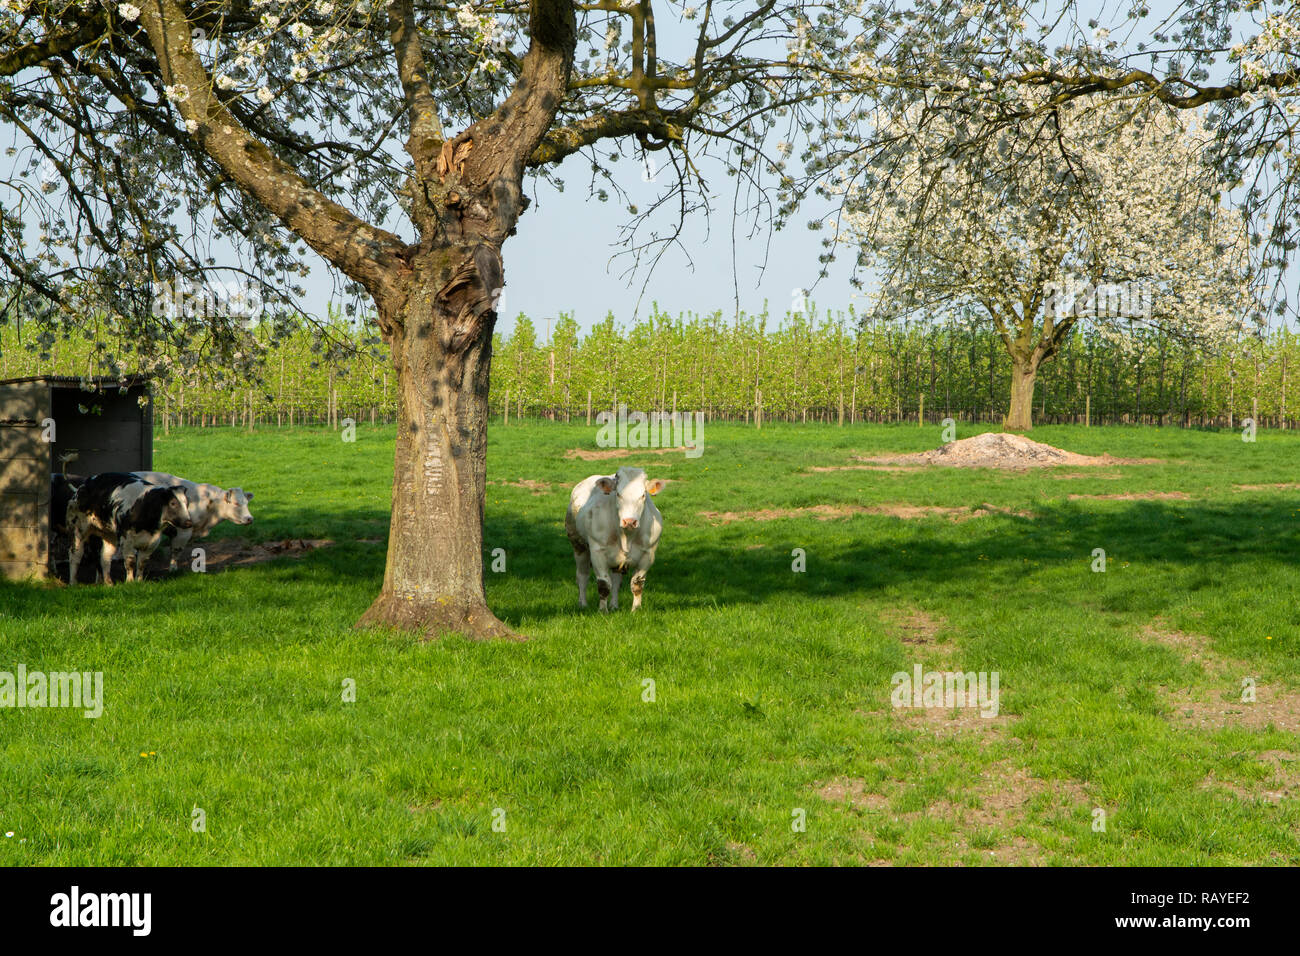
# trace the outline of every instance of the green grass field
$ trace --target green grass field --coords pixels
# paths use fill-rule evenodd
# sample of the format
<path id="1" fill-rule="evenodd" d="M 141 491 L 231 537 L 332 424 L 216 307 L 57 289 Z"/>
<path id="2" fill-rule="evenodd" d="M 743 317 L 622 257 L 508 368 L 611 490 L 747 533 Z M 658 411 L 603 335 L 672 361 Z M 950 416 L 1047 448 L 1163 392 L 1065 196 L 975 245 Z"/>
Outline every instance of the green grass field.
<path id="1" fill-rule="evenodd" d="M 1300 435 L 1189 432 L 1175 429 L 1042 427 L 1032 437 L 1076 452 L 1160 459 L 1161 464 L 1016 472 L 958 469 L 813 471 L 852 464 L 850 457 L 937 447 L 937 427 L 706 426 L 704 456 L 646 455 L 596 463 L 565 458 L 566 449 L 595 447 L 595 428 L 532 422 L 491 427 L 486 547 L 506 549 L 506 572 L 487 574 L 492 608 L 529 642 L 415 641 L 405 635 L 352 629 L 382 581 L 393 430 L 361 426 L 352 445 L 328 430 L 181 430 L 156 440 L 155 468 L 255 491 L 253 527 L 220 526 L 211 538 L 330 538 L 336 543 L 303 557 L 110 589 L 0 581 L 0 669 L 103 671 L 106 709 L 98 720 L 70 710 L 0 709 L 0 862 L 7 864 L 1010 864 L 1171 865 L 1300 863 L 1300 614 L 1300 484 L 1300 463 Z M 609 614 L 577 611 L 573 561 L 561 524 L 570 486 L 626 462 L 673 481 L 656 499 L 667 524 L 641 612 Z M 1000 716 L 891 708 L 891 674 L 925 668 L 999 673 Z M 700 513 L 762 510 L 768 520 L 704 518 Z M 825 504 L 865 507 L 841 517 L 798 510 Z M 1106 573 L 1093 573 L 1093 548 L 1107 552 Z M 1256 702 L 1242 702 L 1243 678 L 1255 680 Z M 806 572 L 792 571 L 794 548 L 806 552 Z M 206 813 L 206 831 L 192 829 L 195 807 Z M 355 680 L 356 702 L 343 701 L 344 681 Z"/>

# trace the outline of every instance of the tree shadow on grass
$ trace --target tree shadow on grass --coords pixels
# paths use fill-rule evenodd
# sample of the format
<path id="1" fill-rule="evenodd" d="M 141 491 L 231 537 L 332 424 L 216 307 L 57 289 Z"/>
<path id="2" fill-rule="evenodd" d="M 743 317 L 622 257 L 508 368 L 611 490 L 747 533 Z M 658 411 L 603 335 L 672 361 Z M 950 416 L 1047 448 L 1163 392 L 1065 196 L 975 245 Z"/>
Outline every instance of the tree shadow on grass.
<path id="1" fill-rule="evenodd" d="M 870 594 L 893 588 L 922 592 L 967 577 L 1001 587 L 1008 569 L 1091 566 L 1094 548 L 1104 549 L 1109 561 L 1135 566 L 1194 567 L 1201 574 L 1187 583 L 1192 588 L 1214 587 L 1237 565 L 1264 563 L 1288 570 L 1300 568 L 1300 517 L 1291 501 L 1200 501 L 1108 503 L 1092 511 L 1073 503 L 1035 506 L 1035 518 L 981 517 L 957 525 L 940 518 L 911 521 L 870 515 L 822 522 L 805 517 L 711 527 L 694 518 L 675 528 L 670 517 L 646 588 L 656 611 L 762 603 L 785 596 L 818 599 Z M 388 516 L 373 509 L 326 513 L 313 509 L 279 516 L 250 535 L 237 528 L 212 540 L 241 536 L 250 542 L 275 540 L 289 529 L 305 528 L 336 543 L 303 554 L 215 572 L 219 577 L 238 572 L 283 582 L 284 588 L 249 587 L 248 602 L 231 609 L 233 614 L 255 614 L 259 605 L 279 605 L 294 599 L 293 581 L 304 578 L 336 588 L 359 588 L 361 606 L 380 589 L 387 539 L 372 530 Z M 490 567 L 495 547 L 506 549 L 508 570 L 501 579 L 522 587 L 492 589 L 493 575 L 488 573 L 490 604 L 503 621 L 548 620 L 577 614 L 572 550 L 555 516 L 500 510 L 489 514 L 485 534 L 485 568 Z M 168 611 L 179 600 L 204 598 L 186 580 L 192 572 L 179 573 L 128 587 L 129 599 L 109 598 L 120 590 L 87 585 L 73 591 L 42 584 L 0 581 L 0 636 L 5 618 L 20 620 L 52 615 L 56 611 L 100 606 L 149 618 Z M 807 572 L 792 572 L 793 548 L 806 551 Z M 1167 604 L 1179 596 L 1149 595 L 1152 603 Z M 368 528 L 364 540 L 347 535 Z"/>
<path id="2" fill-rule="evenodd" d="M 1033 518 L 981 517 L 956 525 L 943 519 L 905 520 L 869 515 L 823 522 L 805 518 L 736 523 L 713 528 L 695 523 L 674 529 L 670 519 L 647 583 L 647 593 L 677 608 L 761 603 L 792 594 L 812 599 L 868 594 L 892 588 L 924 592 L 966 577 L 1003 585 L 1007 569 L 1073 567 L 1089 573 L 1097 547 L 1106 551 L 1109 569 L 1155 567 L 1197 569 L 1188 587 L 1214 587 L 1237 565 L 1262 563 L 1284 569 L 1300 569 L 1300 519 L 1293 504 L 1282 502 L 1133 501 L 1087 510 L 1076 504 L 1036 505 Z M 541 618 L 577 613 L 572 552 L 566 540 L 550 528 L 499 515 L 488 524 L 511 553 L 510 576 L 566 587 L 573 605 L 559 611 L 517 592 L 492 603 L 499 616 Z M 807 571 L 793 572 L 793 548 L 804 548 Z M 1151 596 L 1167 604 L 1179 595 Z"/>

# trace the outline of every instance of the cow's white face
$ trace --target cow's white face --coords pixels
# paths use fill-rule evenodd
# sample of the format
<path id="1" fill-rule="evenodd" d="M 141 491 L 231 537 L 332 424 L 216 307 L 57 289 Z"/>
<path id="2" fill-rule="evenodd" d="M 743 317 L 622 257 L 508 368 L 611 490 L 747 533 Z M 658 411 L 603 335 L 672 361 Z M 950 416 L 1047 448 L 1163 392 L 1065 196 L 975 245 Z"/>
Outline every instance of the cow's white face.
<path id="1" fill-rule="evenodd" d="M 253 493 L 245 493 L 241 488 L 233 488 L 225 491 L 217 501 L 217 511 L 220 518 L 238 525 L 248 525 L 253 523 L 253 517 L 249 511 L 248 504 L 253 498 Z"/>
<path id="2" fill-rule="evenodd" d="M 667 484 L 663 479 L 649 480 L 642 469 L 626 466 L 619 469 L 614 477 L 620 528 L 627 530 L 633 530 L 637 528 L 645 507 L 648 495 L 655 495 Z"/>

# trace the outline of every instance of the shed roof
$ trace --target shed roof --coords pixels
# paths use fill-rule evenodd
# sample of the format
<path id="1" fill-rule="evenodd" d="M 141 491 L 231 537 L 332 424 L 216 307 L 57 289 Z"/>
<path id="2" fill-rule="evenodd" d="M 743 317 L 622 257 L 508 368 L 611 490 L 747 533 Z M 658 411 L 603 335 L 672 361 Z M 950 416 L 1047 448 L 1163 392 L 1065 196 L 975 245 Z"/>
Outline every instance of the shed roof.
<path id="1" fill-rule="evenodd" d="M 100 388 L 112 388 L 129 387 L 150 383 L 151 377 L 147 375 L 131 375 L 122 377 L 106 376 L 94 376 L 86 378 L 77 376 L 42 375 L 4 379 L 0 379 L 0 385 L 35 383 L 42 383 L 57 387 L 72 387 L 81 389 L 84 383 L 91 383 Z"/>

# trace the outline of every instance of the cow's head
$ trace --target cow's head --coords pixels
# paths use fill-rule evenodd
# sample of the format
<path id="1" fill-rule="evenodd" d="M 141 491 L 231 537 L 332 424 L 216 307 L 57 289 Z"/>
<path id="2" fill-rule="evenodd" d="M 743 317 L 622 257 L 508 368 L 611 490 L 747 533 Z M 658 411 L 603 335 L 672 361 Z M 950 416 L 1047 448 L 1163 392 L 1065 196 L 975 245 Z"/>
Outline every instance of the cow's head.
<path id="1" fill-rule="evenodd" d="M 248 525 L 253 523 L 253 517 L 249 511 L 248 504 L 254 497 L 253 493 L 246 493 L 240 488 L 232 488 L 223 492 L 218 501 L 217 509 L 219 517 L 238 525 Z"/>
<path id="2" fill-rule="evenodd" d="M 193 527 L 193 521 L 189 511 L 188 501 L 184 488 L 158 488 L 151 490 L 148 494 L 157 494 L 162 491 L 166 496 L 163 506 L 162 521 L 180 529 L 188 529 Z"/>
<path id="3" fill-rule="evenodd" d="M 665 486 L 666 481 L 662 479 L 649 480 L 643 469 L 626 466 L 619 469 L 612 479 L 600 479 L 604 482 L 612 482 L 613 486 L 610 490 L 617 494 L 617 503 L 620 527 L 629 530 L 636 529 L 644 511 L 648 495 L 655 495 Z"/>

